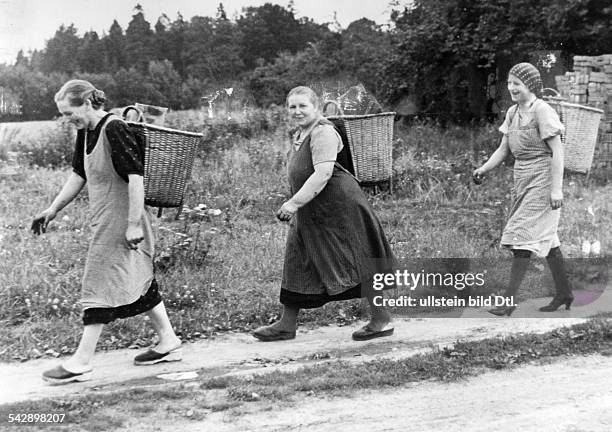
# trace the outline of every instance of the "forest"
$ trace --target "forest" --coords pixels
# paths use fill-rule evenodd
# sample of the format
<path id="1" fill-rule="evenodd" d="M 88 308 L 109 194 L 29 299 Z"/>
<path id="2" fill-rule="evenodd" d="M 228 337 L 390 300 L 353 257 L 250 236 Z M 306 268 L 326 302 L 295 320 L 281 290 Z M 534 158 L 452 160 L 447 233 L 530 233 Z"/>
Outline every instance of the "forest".
<path id="1" fill-rule="evenodd" d="M 299 17 L 291 1 L 287 6 L 268 3 L 258 7 L 246 7 L 237 16 L 228 17 L 221 2 L 214 17 L 194 16 L 187 20 L 179 14 L 172 18 L 164 14 L 152 22 L 141 5 L 135 5 L 133 17 L 124 30 L 115 19 L 103 34 L 88 30 L 82 35 L 73 24 L 64 24 L 47 40 L 45 49 L 19 53 L 13 65 L 0 65 L 0 87 L 5 105 L 19 106 L 19 110 L 0 110 L 0 121 L 51 119 L 57 114 L 53 96 L 62 83 L 73 77 L 85 78 L 105 90 L 113 106 L 127 105 L 137 101 L 169 107 L 174 110 L 199 108 L 203 98 L 223 88 L 235 88 L 236 96 L 246 103 L 260 107 L 283 103 L 285 93 L 295 85 L 305 84 L 332 90 L 360 82 L 388 108 L 408 96 L 419 112 L 459 124 L 485 119 L 488 77 L 493 76 L 502 83 L 511 63 L 519 61 L 534 61 L 534 53 L 552 51 L 560 53 L 558 60 L 566 71 L 571 68 L 572 55 L 596 55 L 612 52 L 612 2 L 608 0 L 418 0 L 408 3 L 393 0 L 389 25 L 380 25 L 365 17 L 342 28 L 338 22 L 318 23 L 308 17 Z"/>

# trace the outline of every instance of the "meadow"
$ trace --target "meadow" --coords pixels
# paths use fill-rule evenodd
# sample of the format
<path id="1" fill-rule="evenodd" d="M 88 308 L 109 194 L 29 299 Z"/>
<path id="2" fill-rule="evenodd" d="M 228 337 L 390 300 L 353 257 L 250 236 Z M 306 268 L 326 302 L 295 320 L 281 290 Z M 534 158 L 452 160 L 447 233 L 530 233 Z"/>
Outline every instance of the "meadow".
<path id="1" fill-rule="evenodd" d="M 196 160 L 180 217 L 176 219 L 176 210 L 165 210 L 161 218 L 155 218 L 156 209 L 151 210 L 156 236 L 156 270 L 170 318 L 179 336 L 186 341 L 210 338 L 222 332 L 244 332 L 277 319 L 280 311 L 278 300 L 287 225 L 276 220 L 273 214 L 289 196 L 285 173 L 287 132 L 281 108 L 237 113 L 228 118 L 205 122 L 200 111 L 168 113 L 167 126 L 201 132 L 204 126 L 204 138 Z M 18 167 L 10 175 L 0 176 L 0 321 L 0 361 L 18 361 L 67 354 L 75 349 L 81 330 L 79 292 L 89 233 L 85 191 L 50 224 L 47 233 L 37 238 L 29 231 L 32 216 L 49 205 L 69 174 L 70 130 L 53 135 L 36 137 L 35 144 L 23 143 L 0 152 L 0 162 Z M 431 122 L 417 121 L 395 124 L 393 195 L 383 186 L 365 189 L 380 217 L 395 254 L 400 260 L 421 259 L 466 258 L 497 263 L 490 271 L 498 275 L 490 289 L 503 289 L 504 275 L 510 266 L 509 253 L 498 245 L 510 202 L 511 160 L 491 174 L 480 187 L 471 182 L 471 172 L 497 147 L 500 136 L 493 125 L 443 128 Z M 568 174 L 565 180 L 565 204 L 559 232 L 566 257 L 583 258 L 581 247 L 584 240 L 601 242 L 603 256 L 611 243 L 612 204 L 609 199 L 612 189 L 596 172 L 587 179 L 584 175 Z M 154 342 L 153 331 L 142 315 L 107 325 L 98 346 L 101 350 L 147 346 Z M 348 325 L 368 315 L 360 300 L 330 304 L 301 314 L 301 325 Z M 552 283 L 546 266 L 536 259 L 520 297 L 552 295 Z M 584 280 L 583 269 L 574 269 L 573 279 Z"/>

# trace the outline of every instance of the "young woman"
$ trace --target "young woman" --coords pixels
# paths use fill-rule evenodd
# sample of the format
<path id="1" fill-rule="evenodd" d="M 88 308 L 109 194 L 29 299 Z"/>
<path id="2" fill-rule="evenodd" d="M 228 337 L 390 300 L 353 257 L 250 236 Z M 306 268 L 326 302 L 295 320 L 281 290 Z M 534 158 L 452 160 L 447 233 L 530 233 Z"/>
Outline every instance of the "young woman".
<path id="1" fill-rule="evenodd" d="M 70 80 L 55 94 L 55 101 L 61 114 L 78 129 L 73 162 L 73 170 L 61 191 L 49 207 L 35 217 L 31 228 L 37 234 L 41 234 L 60 211 L 74 199 L 87 183 L 92 234 L 82 282 L 83 332 L 77 351 L 65 363 L 43 373 L 43 380 L 56 384 L 90 380 L 92 369 L 91 362 L 103 325 L 112 321 L 146 312 L 159 336 L 159 343 L 155 348 L 139 355 L 133 360 L 137 366 L 181 359 L 180 340 L 172 329 L 154 277 L 152 260 L 154 243 L 149 217 L 144 207 L 143 166 L 144 156 L 125 123 L 117 117 L 104 111 L 105 94 L 84 80 Z"/>
<path id="2" fill-rule="evenodd" d="M 351 335 L 356 341 L 391 335 L 393 331 L 390 314 L 382 307 L 374 305 L 371 287 L 366 286 L 370 274 L 389 270 L 394 260 L 391 250 L 378 219 L 356 180 L 346 169 L 336 162 L 343 143 L 331 123 L 320 114 L 318 96 L 309 87 L 297 87 L 288 92 L 287 103 L 289 114 L 298 126 L 288 154 L 288 176 L 292 197 L 282 205 L 276 216 L 281 220 L 290 222 L 285 254 L 280 300 L 283 305 L 282 318 L 272 325 L 258 328 L 252 334 L 263 342 L 295 338 L 299 309 L 319 307 L 330 301 L 368 297 L 371 311 L 371 322 Z"/>
<path id="3" fill-rule="evenodd" d="M 566 272 L 557 231 L 563 198 L 562 190 L 564 153 L 560 137 L 564 129 L 555 110 L 538 97 L 542 89 L 541 77 L 537 68 L 529 63 L 519 63 L 511 68 L 508 77 L 508 89 L 514 104 L 508 111 L 504 122 L 499 129 L 504 134 L 500 145 L 486 163 L 474 171 L 473 176 L 477 181 L 487 172 L 500 164 L 511 151 L 515 158 L 514 171 L 513 202 L 509 218 L 503 232 L 501 243 L 512 250 L 514 257 L 512 265 L 509 284 L 505 292 L 505 297 L 514 297 L 525 275 L 531 254 L 546 257 L 555 283 L 556 293 L 549 305 L 541 307 L 540 311 L 553 312 L 563 305 L 569 310 L 573 297 Z M 516 306 L 503 306 L 488 311 L 497 316 L 510 315 Z"/>

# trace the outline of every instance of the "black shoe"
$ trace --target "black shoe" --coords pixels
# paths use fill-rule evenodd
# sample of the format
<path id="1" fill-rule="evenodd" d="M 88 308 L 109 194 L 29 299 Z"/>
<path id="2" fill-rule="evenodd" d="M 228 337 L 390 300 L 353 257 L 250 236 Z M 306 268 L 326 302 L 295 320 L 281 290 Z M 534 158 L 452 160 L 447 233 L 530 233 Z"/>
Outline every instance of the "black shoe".
<path id="1" fill-rule="evenodd" d="M 356 341 L 363 341 L 381 337 L 390 336 L 394 333 L 394 328 L 391 323 L 387 323 L 381 330 L 377 331 L 372 329 L 369 324 L 356 331 L 352 335 L 352 339 Z"/>
<path id="2" fill-rule="evenodd" d="M 137 355 L 134 359 L 134 365 L 152 365 L 157 363 L 164 362 L 180 361 L 182 358 L 182 351 L 179 347 L 165 353 L 161 353 L 151 349 L 141 354 Z"/>
<path id="3" fill-rule="evenodd" d="M 560 306 L 565 305 L 565 310 L 570 310 L 570 306 L 574 299 L 573 296 L 571 297 L 565 298 L 563 299 L 553 298 L 551 302 L 547 305 L 539 308 L 539 311 L 546 312 L 553 312 L 557 310 Z"/>
<path id="4" fill-rule="evenodd" d="M 252 334 L 255 338 L 265 342 L 272 341 L 277 341 L 294 339 L 296 336 L 296 331 L 288 331 L 278 330 L 270 326 L 263 326 L 253 331 Z"/>
<path id="5" fill-rule="evenodd" d="M 43 380 L 52 384 L 56 385 L 67 384 L 71 382 L 81 382 L 90 380 L 92 377 L 92 371 L 91 369 L 87 371 L 79 373 L 71 372 L 67 370 L 62 366 L 60 365 L 52 369 L 48 370 L 43 373 Z"/>
<path id="6" fill-rule="evenodd" d="M 490 313 L 497 316 L 510 316 L 516 308 L 516 306 L 500 306 L 493 309 L 487 311 Z"/>

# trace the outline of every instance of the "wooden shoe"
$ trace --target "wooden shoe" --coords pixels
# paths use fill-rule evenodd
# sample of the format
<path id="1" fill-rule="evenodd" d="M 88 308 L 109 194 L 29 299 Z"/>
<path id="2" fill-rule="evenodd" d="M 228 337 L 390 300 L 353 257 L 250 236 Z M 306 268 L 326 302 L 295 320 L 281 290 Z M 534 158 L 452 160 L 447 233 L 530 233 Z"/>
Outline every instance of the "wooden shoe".
<path id="1" fill-rule="evenodd" d="M 355 331 L 352 335 L 352 339 L 356 341 L 363 341 L 381 337 L 390 336 L 394 333 L 394 328 L 391 323 L 387 323 L 382 329 L 377 331 L 372 329 L 368 324 L 359 330 Z"/>
<path id="2" fill-rule="evenodd" d="M 164 353 L 161 353 L 152 349 L 138 355 L 134 359 L 134 365 L 151 365 L 163 362 L 182 361 L 182 351 L 180 347 Z"/>
<path id="3" fill-rule="evenodd" d="M 45 371 L 42 376 L 43 380 L 51 384 L 56 385 L 60 385 L 67 384 L 73 382 L 82 382 L 86 381 L 91 380 L 92 376 L 92 369 L 83 372 L 77 373 L 71 372 L 66 369 L 61 365 L 59 365 L 52 369 Z"/>
<path id="4" fill-rule="evenodd" d="M 253 331 L 252 334 L 255 338 L 265 342 L 270 341 L 275 341 L 295 339 L 296 335 L 296 331 L 288 331 L 278 330 L 270 326 L 263 326 Z"/>

